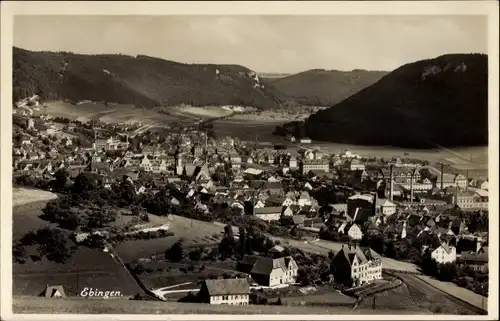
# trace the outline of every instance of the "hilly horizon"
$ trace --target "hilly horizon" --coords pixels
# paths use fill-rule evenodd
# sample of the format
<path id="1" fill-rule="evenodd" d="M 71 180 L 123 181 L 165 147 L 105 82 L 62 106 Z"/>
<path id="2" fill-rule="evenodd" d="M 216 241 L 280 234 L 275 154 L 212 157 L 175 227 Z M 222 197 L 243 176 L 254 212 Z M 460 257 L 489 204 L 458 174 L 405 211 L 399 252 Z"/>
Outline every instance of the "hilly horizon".
<path id="1" fill-rule="evenodd" d="M 184 103 L 194 106 L 209 106 L 236 105 L 249 106 L 265 109 L 273 108 L 282 104 L 278 94 L 260 84 L 257 74 L 248 68 L 237 65 L 187 64 L 141 55 L 135 57 L 121 54 L 86 55 L 67 52 L 36 52 L 14 47 L 13 52 L 13 94 L 14 100 L 37 94 L 48 100 L 58 99 L 104 101 L 131 104 L 141 107 L 172 106 Z"/>
<path id="2" fill-rule="evenodd" d="M 416 148 L 430 148 L 434 144 L 446 146 L 475 146 L 488 144 L 488 85 L 487 54 L 449 54 L 404 65 L 383 77 L 379 81 L 329 108 L 311 115 L 304 123 L 296 122 L 288 123 L 278 127 L 275 133 L 280 135 L 289 134 L 300 136 L 307 136 L 315 140 L 361 145 L 383 145 Z"/>
<path id="3" fill-rule="evenodd" d="M 388 73 L 387 71 L 372 71 L 357 69 L 350 71 L 331 70 L 319 69 L 312 69 L 294 74 L 290 74 L 283 77 L 277 77 L 265 78 L 263 82 L 274 86 L 280 92 L 286 96 L 304 105 L 323 106 L 331 106 L 343 100 L 376 82 Z"/>

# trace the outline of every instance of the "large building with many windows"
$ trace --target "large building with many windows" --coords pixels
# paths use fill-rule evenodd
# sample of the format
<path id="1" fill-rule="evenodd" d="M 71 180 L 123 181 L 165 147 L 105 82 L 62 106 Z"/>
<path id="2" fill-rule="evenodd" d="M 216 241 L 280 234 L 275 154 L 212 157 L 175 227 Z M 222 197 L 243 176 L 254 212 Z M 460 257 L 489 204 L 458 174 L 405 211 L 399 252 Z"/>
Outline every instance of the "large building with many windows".
<path id="1" fill-rule="evenodd" d="M 330 170 L 330 165 L 328 160 L 324 159 L 304 159 L 301 165 L 302 169 L 302 173 L 305 174 L 309 173 L 311 171 L 318 171 L 329 172 Z"/>
<path id="2" fill-rule="evenodd" d="M 374 280 L 382 278 L 382 261 L 380 255 L 368 247 L 362 247 L 347 245 L 343 245 L 342 249 L 335 255 L 332 263 L 336 282 L 342 283 L 351 286 L 357 286 L 371 282 Z"/>

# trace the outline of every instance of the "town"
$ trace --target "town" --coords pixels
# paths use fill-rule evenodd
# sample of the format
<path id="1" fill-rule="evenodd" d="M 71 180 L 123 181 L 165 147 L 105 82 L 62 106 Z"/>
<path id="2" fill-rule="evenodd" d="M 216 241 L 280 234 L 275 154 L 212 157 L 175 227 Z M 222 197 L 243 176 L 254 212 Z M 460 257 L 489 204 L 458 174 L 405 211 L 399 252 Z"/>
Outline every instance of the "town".
<path id="1" fill-rule="evenodd" d="M 40 189 L 59 194 L 59 199 L 50 201 L 43 211 L 44 219 L 71 233 L 67 238 L 77 244 L 99 249 L 119 260 L 133 275 L 143 290 L 135 299 L 240 305 L 257 304 L 310 304 L 308 298 L 332 292 L 329 302 L 342 299 L 345 305 L 368 303 L 375 308 L 375 294 L 397 288 L 409 278 L 432 277 L 438 282 L 450 282 L 484 296 L 488 295 L 488 175 L 469 169 L 454 168 L 453 164 L 416 159 L 407 154 L 387 159 L 357 155 L 354 149 L 331 153 L 306 137 L 286 137 L 279 143 L 248 141 L 217 135 L 207 121 L 173 123 L 157 128 L 137 123 L 102 123 L 98 118 L 85 122 L 48 116 L 38 95 L 20 102 L 13 110 L 13 186 Z M 119 252 L 120 243 L 136 240 L 165 240 L 177 237 L 175 242 L 158 242 L 139 251 L 139 257 L 125 259 Z M 41 233 L 38 229 L 14 245 L 14 259 L 26 263 L 30 246 L 37 243 Z M 63 261 L 71 256 L 70 251 L 56 246 L 57 251 L 45 248 L 37 254 Z M 53 297 L 70 295 L 54 277 L 54 284 L 47 285 L 44 296 Z M 191 243 L 189 233 L 208 234 Z M 184 231 L 175 227 L 175 220 L 185 220 Z M 44 232 L 56 234 L 55 228 L 45 228 Z"/>

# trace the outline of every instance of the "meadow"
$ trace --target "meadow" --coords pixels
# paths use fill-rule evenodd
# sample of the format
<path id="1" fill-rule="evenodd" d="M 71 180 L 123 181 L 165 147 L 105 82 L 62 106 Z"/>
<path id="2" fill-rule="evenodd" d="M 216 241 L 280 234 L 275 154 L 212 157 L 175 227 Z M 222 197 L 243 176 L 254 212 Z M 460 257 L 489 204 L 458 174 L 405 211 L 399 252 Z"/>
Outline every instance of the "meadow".
<path id="1" fill-rule="evenodd" d="M 200 221 L 174 215 L 167 217 L 162 217 L 160 221 L 169 225 L 169 231 L 175 235 L 162 238 L 141 240 L 125 241 L 118 244 L 115 250 L 120 256 L 124 262 L 127 262 L 141 258 L 150 257 L 157 254 L 162 254 L 172 245 L 179 240 L 183 239 L 183 246 L 188 247 L 218 244 L 222 237 L 223 227 L 207 222 Z M 154 221 L 156 216 L 150 214 Z"/>
<path id="2" fill-rule="evenodd" d="M 137 108 L 130 104 L 113 104 L 111 103 L 106 106 L 102 103 L 90 102 L 86 102 L 81 104 L 75 105 L 68 102 L 58 101 L 51 101 L 44 104 L 47 106 L 45 110 L 47 114 L 53 117 L 61 117 L 84 122 L 88 121 L 94 117 L 99 117 L 100 121 L 107 123 L 121 123 L 131 121 L 138 121 L 144 124 L 150 124 L 158 122 L 168 123 L 170 122 L 179 120 L 179 117 L 160 113 L 153 109 L 147 109 Z"/>
<path id="3" fill-rule="evenodd" d="M 16 263 L 12 264 L 13 276 L 13 295 L 38 295 L 45 289 L 46 285 L 61 285 L 68 291 L 68 295 L 76 295 L 82 291 L 84 287 L 105 288 L 121 291 L 125 296 L 131 296 L 142 291 L 126 269 L 107 253 L 100 250 L 83 247 L 79 247 L 69 260 L 64 263 L 56 263 L 43 258 L 37 262 L 30 259 L 24 264 Z M 38 217 L 49 199 L 41 200 L 35 198 L 35 202 L 21 204 L 13 207 L 12 215 L 13 229 L 13 242 L 22 238 L 26 233 L 47 226 L 57 227 L 55 225 L 42 220 Z M 25 195 L 25 190 L 16 188 L 13 192 L 13 199 L 19 198 L 19 195 Z M 32 195 L 48 195 L 43 193 L 35 193 L 37 190 L 31 190 Z"/>
<path id="4" fill-rule="evenodd" d="M 363 308 L 353 309 L 349 307 L 335 307 L 285 306 L 253 305 L 243 306 L 217 305 L 189 303 L 142 301 L 120 300 L 105 300 L 101 301 L 97 304 L 91 300 L 87 300 L 80 298 L 52 299 L 28 297 L 24 296 L 13 297 L 13 313 L 54 313 L 58 314 L 67 313 L 94 314 L 212 314 L 311 314 L 344 314 L 348 315 L 357 314 L 375 314 L 382 315 L 395 314 L 408 315 L 417 313 L 420 314 L 431 314 L 431 313 L 417 309 L 400 310 L 396 311 L 383 309 L 372 310 L 368 308 Z"/>

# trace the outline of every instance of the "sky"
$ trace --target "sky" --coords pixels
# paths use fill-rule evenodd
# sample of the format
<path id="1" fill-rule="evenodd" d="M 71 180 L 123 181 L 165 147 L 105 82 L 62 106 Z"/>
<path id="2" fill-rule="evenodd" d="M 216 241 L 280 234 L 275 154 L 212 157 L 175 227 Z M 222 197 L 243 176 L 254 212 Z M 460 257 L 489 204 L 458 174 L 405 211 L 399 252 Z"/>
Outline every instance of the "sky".
<path id="1" fill-rule="evenodd" d="M 327 16 L 16 16 L 14 20 L 14 46 L 34 51 L 69 51 L 82 54 L 117 53 L 132 55 L 141 54 L 186 63 L 238 64 L 259 72 L 293 73 L 311 69 L 344 70 L 358 69 L 391 71 L 407 63 L 451 53 L 487 53 L 487 19 L 481 16 L 360 16 L 331 15 Z"/>

